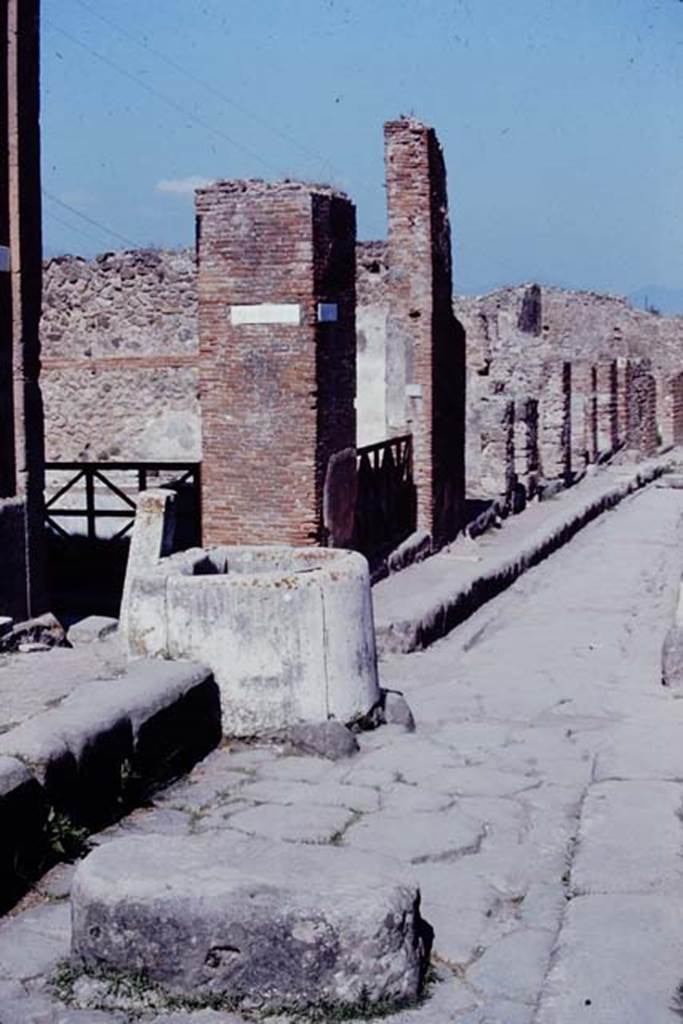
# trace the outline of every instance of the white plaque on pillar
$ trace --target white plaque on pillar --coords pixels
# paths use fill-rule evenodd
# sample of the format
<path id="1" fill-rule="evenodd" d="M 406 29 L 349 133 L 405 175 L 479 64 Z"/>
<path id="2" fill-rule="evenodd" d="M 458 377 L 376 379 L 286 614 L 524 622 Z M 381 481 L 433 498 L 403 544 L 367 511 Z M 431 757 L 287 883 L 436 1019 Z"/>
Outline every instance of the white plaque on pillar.
<path id="1" fill-rule="evenodd" d="M 405 391 L 406 397 L 411 398 L 423 398 L 423 390 L 421 384 L 406 384 Z"/>
<path id="2" fill-rule="evenodd" d="M 338 322 L 338 307 L 337 303 L 319 303 L 317 314 L 318 322 Z"/>
<path id="3" fill-rule="evenodd" d="M 0 272 L 10 272 L 10 247 L 0 245 Z"/>
<path id="4" fill-rule="evenodd" d="M 230 317 L 232 325 L 262 324 L 300 324 L 300 304 L 291 304 L 262 303 L 250 305 L 231 305 L 230 310 Z"/>

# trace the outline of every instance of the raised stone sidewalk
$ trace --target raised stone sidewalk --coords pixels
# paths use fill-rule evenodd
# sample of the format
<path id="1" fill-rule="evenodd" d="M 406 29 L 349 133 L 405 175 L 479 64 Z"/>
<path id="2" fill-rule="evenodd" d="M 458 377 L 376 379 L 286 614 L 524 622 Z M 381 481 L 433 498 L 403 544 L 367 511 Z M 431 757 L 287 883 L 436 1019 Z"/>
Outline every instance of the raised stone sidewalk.
<path id="1" fill-rule="evenodd" d="M 575 486 L 545 501 L 531 504 L 522 514 L 509 518 L 501 529 L 488 532 L 474 540 L 461 537 L 440 553 L 381 581 L 374 587 L 373 594 L 378 653 L 382 655 L 397 652 L 406 653 L 427 646 L 446 634 L 490 599 L 511 585 L 518 577 L 569 541 L 588 523 L 677 464 L 678 455 L 670 453 L 634 466 L 604 467 L 596 469 Z"/>

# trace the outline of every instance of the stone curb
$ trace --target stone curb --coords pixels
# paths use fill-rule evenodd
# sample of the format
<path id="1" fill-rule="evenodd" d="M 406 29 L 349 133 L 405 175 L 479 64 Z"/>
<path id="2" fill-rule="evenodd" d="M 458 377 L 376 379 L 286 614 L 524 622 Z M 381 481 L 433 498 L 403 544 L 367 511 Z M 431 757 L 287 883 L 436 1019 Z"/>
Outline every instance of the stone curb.
<path id="1" fill-rule="evenodd" d="M 570 540 L 575 534 L 605 511 L 614 507 L 627 496 L 655 480 L 672 467 L 671 457 L 642 463 L 628 478 L 616 483 L 612 482 L 596 495 L 594 491 L 581 502 L 562 509 L 518 541 L 513 552 L 485 554 L 479 565 L 453 567 L 453 556 L 446 551 L 383 582 L 373 590 L 377 651 L 379 656 L 409 652 L 426 647 L 447 634 L 487 602 L 510 586 L 526 571 L 539 563 Z M 409 576 L 413 592 L 423 591 L 422 607 L 414 610 L 410 617 L 400 618 L 384 605 L 390 603 L 392 588 L 406 588 Z M 434 566 L 440 560 L 444 563 L 438 579 L 434 579 Z M 566 495 L 576 499 L 576 492 L 568 491 Z M 524 523 L 523 512 L 516 521 Z"/>
<path id="2" fill-rule="evenodd" d="M 51 859 L 49 820 L 57 816 L 67 830 L 94 831 L 123 815 L 154 787 L 188 770 L 221 741 L 221 716 L 219 691 L 209 670 L 192 662 L 133 661 L 123 677 L 80 684 L 56 707 L 33 717 L 0 737 L 0 870 L 0 905 L 8 905 Z"/>

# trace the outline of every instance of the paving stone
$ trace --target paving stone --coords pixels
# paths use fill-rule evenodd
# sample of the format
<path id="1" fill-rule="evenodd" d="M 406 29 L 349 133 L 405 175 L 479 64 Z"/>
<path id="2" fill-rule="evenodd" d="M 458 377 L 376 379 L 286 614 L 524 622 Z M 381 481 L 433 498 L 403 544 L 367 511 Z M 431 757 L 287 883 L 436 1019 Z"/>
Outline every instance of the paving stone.
<path id="1" fill-rule="evenodd" d="M 43 904 L 16 917 L 5 919 L 0 925 L 0 977 L 6 979 L 23 980 L 46 974 L 54 968 L 58 962 L 68 957 L 71 928 L 70 923 L 70 907 L 62 902 Z"/>
<path id="2" fill-rule="evenodd" d="M 352 784 L 345 785 L 333 782 L 314 785 L 309 783 L 284 781 L 269 779 L 249 783 L 238 792 L 244 800 L 292 806 L 309 805 L 336 807 L 343 807 L 365 813 L 378 810 L 380 803 L 380 795 L 378 791 L 368 787 L 356 786 Z"/>
<path id="3" fill-rule="evenodd" d="M 330 842 L 354 820 L 354 813 L 343 807 L 325 807 L 309 805 L 297 806 L 263 805 L 239 812 L 230 817 L 230 828 L 252 835 L 256 835 L 271 839 L 295 842 L 326 844 Z"/>
<path id="4" fill-rule="evenodd" d="M 467 982 L 489 999 L 500 999 L 533 1005 L 545 975 L 554 939 L 553 935 L 547 932 L 530 929 L 519 929 L 511 932 L 489 947 L 466 972 Z"/>
<path id="5" fill-rule="evenodd" d="M 675 992 L 683 977 L 683 937 L 679 900 L 673 900 L 666 894 L 620 894 L 579 896 L 569 903 L 549 974 L 542 991 L 537 1017 L 538 1024 L 574 1024 L 578 1021 L 589 1020 L 607 1024 L 672 1024 Z"/>
<path id="6" fill-rule="evenodd" d="M 393 857 L 414 864 L 427 861 L 444 862 L 453 862 L 464 856 L 474 854 L 480 847 L 485 835 L 484 825 L 455 807 L 437 814 L 418 819 L 407 819 L 383 811 L 360 819 L 348 829 L 344 836 L 344 842 L 348 845 L 363 851 L 390 852 Z"/>
<path id="7" fill-rule="evenodd" d="M 683 701 L 670 700 L 668 713 L 665 720 L 662 716 L 652 716 L 645 721 L 625 722 L 615 727 L 598 752 L 594 774 L 595 781 L 614 779 L 683 781 L 683 745 L 680 741 L 683 728 Z"/>
<path id="8" fill-rule="evenodd" d="M 660 890 L 683 894 L 683 862 L 680 851 L 683 844 L 683 825 L 680 817 L 683 795 L 683 784 L 667 782 L 608 782 L 591 786 L 583 806 L 578 845 L 571 869 L 571 889 L 574 894 L 633 892 Z"/>

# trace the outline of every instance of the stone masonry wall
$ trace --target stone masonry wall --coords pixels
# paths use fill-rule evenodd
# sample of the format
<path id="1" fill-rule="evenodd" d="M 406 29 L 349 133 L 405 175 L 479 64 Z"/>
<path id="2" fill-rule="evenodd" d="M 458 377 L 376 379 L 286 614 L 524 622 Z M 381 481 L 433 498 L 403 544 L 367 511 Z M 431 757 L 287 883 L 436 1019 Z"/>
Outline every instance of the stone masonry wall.
<path id="1" fill-rule="evenodd" d="M 201 457 L 200 420 L 198 397 L 196 268 L 193 250 L 168 251 L 145 250 L 104 254 L 90 261 L 68 255 L 45 263 L 41 334 L 43 350 L 42 378 L 46 420 L 46 457 L 52 461 L 103 460 L 149 460 L 198 461 Z"/>
<path id="2" fill-rule="evenodd" d="M 330 456 L 355 445 L 355 210 L 347 197 L 326 188 L 295 183 L 223 182 L 197 193 L 200 366 L 203 454 L 202 479 L 202 522 L 204 543 L 269 543 L 309 544 L 322 540 L 322 497 L 324 478 Z M 335 305 L 337 318 L 325 319 Z"/>

